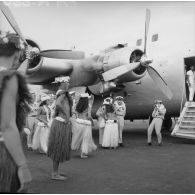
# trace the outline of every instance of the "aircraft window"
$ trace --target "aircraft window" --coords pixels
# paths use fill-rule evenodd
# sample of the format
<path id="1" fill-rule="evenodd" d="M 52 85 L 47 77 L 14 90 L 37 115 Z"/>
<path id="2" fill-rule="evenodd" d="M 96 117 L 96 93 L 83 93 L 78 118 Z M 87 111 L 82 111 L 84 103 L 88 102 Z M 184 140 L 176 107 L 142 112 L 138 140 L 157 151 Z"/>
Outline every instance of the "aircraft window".
<path id="1" fill-rule="evenodd" d="M 154 34 L 152 37 L 152 42 L 154 42 L 158 41 L 158 34 Z"/>
<path id="2" fill-rule="evenodd" d="M 136 46 L 141 46 L 142 42 L 142 39 L 138 39 L 136 43 Z"/>

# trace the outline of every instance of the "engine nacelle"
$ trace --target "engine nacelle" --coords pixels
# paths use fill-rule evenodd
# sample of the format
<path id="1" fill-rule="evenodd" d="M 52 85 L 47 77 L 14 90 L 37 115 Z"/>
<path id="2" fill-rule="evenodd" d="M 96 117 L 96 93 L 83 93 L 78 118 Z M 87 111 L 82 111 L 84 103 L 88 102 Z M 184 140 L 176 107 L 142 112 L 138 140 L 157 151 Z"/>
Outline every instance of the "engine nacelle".
<path id="1" fill-rule="evenodd" d="M 123 49 L 118 49 L 105 54 L 104 58 L 102 59 L 104 64 L 103 67 L 104 71 L 107 71 L 116 67 L 128 64 L 134 62 L 138 62 L 141 58 L 144 52 L 139 49 L 135 48 L 121 48 Z M 118 80 L 120 82 L 129 82 L 133 81 L 138 80 L 144 76 L 146 71 L 146 68 L 140 65 L 139 67 L 134 70 L 127 73 L 119 77 Z"/>
<path id="2" fill-rule="evenodd" d="M 43 59 L 39 54 L 38 56 L 34 57 L 33 60 L 30 61 L 29 64 L 27 72 L 27 74 L 29 74 L 35 71 L 41 66 Z M 38 44 L 34 41 L 30 39 L 26 39 L 27 43 L 32 47 L 35 47 L 39 49 L 40 51 L 40 48 Z"/>
<path id="3" fill-rule="evenodd" d="M 116 67 L 117 67 L 128 64 L 134 62 L 139 62 L 144 52 L 139 49 L 135 48 L 123 48 L 121 49 L 117 49 L 113 51 L 106 53 L 104 57 L 100 59 L 103 64 L 103 67 L 104 71 L 107 71 Z M 146 67 L 145 67 L 140 64 L 140 66 L 133 70 L 117 78 L 117 81 L 114 82 L 112 81 L 103 83 L 99 82 L 98 84 L 91 86 L 88 87 L 91 92 L 97 95 L 104 93 L 112 92 L 116 92 L 124 89 L 124 87 L 123 83 L 139 80 L 140 79 L 145 75 L 146 71 Z M 113 82 L 116 86 L 112 85 Z"/>

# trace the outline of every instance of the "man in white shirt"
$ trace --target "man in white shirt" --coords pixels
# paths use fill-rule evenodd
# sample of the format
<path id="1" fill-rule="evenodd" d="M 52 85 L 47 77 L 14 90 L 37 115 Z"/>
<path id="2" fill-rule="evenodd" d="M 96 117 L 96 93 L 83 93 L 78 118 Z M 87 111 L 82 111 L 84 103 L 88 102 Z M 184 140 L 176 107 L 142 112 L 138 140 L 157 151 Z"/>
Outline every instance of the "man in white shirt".
<path id="1" fill-rule="evenodd" d="M 187 82 L 189 89 L 189 101 L 193 101 L 194 95 L 194 78 L 195 80 L 194 75 L 194 66 L 190 66 L 190 70 L 188 71 L 187 72 Z"/>
<path id="2" fill-rule="evenodd" d="M 115 111 L 117 119 L 118 119 L 119 129 L 119 146 L 123 147 L 124 146 L 122 138 L 122 134 L 124 126 L 124 118 L 126 114 L 126 106 L 125 104 L 122 96 L 118 96 L 115 98 L 114 105 Z"/>
<path id="3" fill-rule="evenodd" d="M 111 97 L 107 97 L 109 98 L 104 99 L 103 103 L 99 108 L 96 113 L 96 115 L 98 118 L 99 134 L 99 144 L 102 148 L 102 144 L 104 131 L 106 120 L 106 110 L 105 105 L 109 105 L 112 104 L 113 100 Z"/>
<path id="4" fill-rule="evenodd" d="M 150 146 L 152 145 L 151 141 L 152 135 L 153 130 L 155 129 L 158 141 L 158 145 L 161 146 L 162 144 L 162 137 L 161 133 L 162 123 L 163 123 L 164 117 L 166 113 L 166 109 L 164 105 L 163 105 L 161 100 L 155 100 L 155 105 L 152 115 L 153 119 L 149 126 L 148 131 L 148 145 Z"/>

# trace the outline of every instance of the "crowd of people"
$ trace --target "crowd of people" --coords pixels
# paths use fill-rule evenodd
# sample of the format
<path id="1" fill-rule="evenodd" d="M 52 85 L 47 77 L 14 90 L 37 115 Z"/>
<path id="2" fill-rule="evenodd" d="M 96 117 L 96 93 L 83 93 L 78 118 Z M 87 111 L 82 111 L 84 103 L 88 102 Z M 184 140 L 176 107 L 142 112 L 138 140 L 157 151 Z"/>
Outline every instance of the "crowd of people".
<path id="1" fill-rule="evenodd" d="M 69 77 L 66 77 L 67 81 L 62 83 L 55 96 L 53 96 L 46 94 L 42 94 L 38 104 L 36 101 L 32 107 L 32 112 L 28 115 L 26 125 L 24 131 L 27 137 L 27 144 L 28 148 L 31 148 L 36 151 L 47 154 L 48 153 L 48 148 L 50 141 L 49 137 L 55 137 L 56 135 L 49 136 L 54 132 L 56 133 L 59 129 L 63 129 L 66 127 L 61 127 L 62 123 L 59 122 L 71 121 L 71 149 L 74 150 L 81 150 L 81 158 L 87 158 L 89 153 L 97 149 L 92 137 L 92 128 L 94 125 L 94 120 L 91 113 L 94 99 L 94 96 L 87 93 L 81 94 L 76 94 L 76 92 L 68 92 L 68 88 L 65 90 L 61 87 L 65 83 L 67 86 Z M 122 96 L 117 96 L 118 97 L 114 98 L 109 97 L 104 99 L 103 103 L 97 111 L 96 115 L 98 120 L 99 134 L 99 143 L 100 147 L 105 148 L 116 148 L 119 146 L 123 147 L 122 134 L 123 129 L 124 125 L 124 119 L 126 112 L 126 106 Z M 65 91 L 67 92 L 68 96 L 68 100 L 66 107 L 63 104 Z M 69 135 L 63 135 L 66 137 L 70 137 Z M 70 108 L 67 108 L 68 103 Z"/>
<path id="2" fill-rule="evenodd" d="M 94 96 L 87 93 L 81 94 L 76 94 L 76 92 L 68 92 L 69 81 L 69 77 L 64 77 L 65 79 L 60 84 L 59 90 L 57 91 L 55 96 L 42 93 L 39 103 L 35 101 L 30 114 L 28 115 L 26 124 L 24 131 L 27 138 L 27 146 L 33 150 L 45 154 L 53 160 L 53 169 L 51 178 L 57 180 L 65 180 L 66 176 L 58 172 L 59 163 L 71 159 L 71 150 L 75 150 L 80 151 L 80 158 L 88 158 L 89 154 L 97 149 L 97 147 L 93 139 L 92 132 L 92 128 L 94 125 L 94 120 L 91 113 L 94 100 Z M 99 132 L 100 130 L 99 139 L 99 143 L 100 147 L 105 148 L 115 149 L 119 146 L 123 147 L 122 137 L 122 133 L 124 125 L 124 119 L 126 111 L 126 107 L 122 96 L 117 96 L 114 100 L 110 97 L 106 98 L 96 113 L 98 120 Z"/>
<path id="3" fill-rule="evenodd" d="M 22 40 L 16 34 L 8 33 L 4 33 L 0 31 L 0 86 L 1 90 L 0 97 L 1 104 L 0 137 L 0 192 L 26 192 L 28 184 L 30 183 L 32 178 L 26 160 L 22 147 L 20 136 L 21 131 L 27 136 L 27 147 L 39 152 L 46 154 L 52 160 L 53 164 L 51 179 L 56 180 L 64 180 L 68 177 L 64 174 L 59 172 L 59 164 L 63 162 L 71 159 L 71 150 L 78 150 L 79 154 L 82 159 L 88 158 L 90 153 L 96 150 L 97 147 L 93 139 L 92 128 L 94 124 L 94 120 L 92 117 L 92 109 L 94 100 L 94 96 L 87 93 L 81 94 L 74 92 L 69 92 L 69 77 L 64 77 L 58 80 L 59 84 L 59 88 L 55 95 L 43 94 L 39 100 L 33 102 L 33 98 L 28 89 L 25 79 L 17 70 L 21 64 L 24 56 L 28 57 L 28 53 L 24 53 L 29 49 Z M 107 97 L 97 111 L 96 115 L 98 120 L 99 134 L 99 144 L 101 148 L 114 149 L 124 146 L 123 139 L 124 118 L 126 113 L 126 106 L 122 96 L 118 96 L 114 98 Z M 161 101 L 156 101 L 154 111 L 152 115 L 153 119 L 148 130 L 148 145 L 151 145 L 151 135 L 154 128 L 156 129 L 159 145 L 163 144 L 160 132 L 163 120 L 166 110 Z"/>

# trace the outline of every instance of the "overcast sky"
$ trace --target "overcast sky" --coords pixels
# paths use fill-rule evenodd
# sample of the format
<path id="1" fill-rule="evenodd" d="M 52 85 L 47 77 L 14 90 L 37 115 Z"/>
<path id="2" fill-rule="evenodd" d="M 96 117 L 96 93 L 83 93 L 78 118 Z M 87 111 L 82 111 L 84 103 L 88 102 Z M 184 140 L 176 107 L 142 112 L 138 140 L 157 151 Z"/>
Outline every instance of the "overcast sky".
<path id="1" fill-rule="evenodd" d="M 195 25 L 195 20 L 194 16 L 195 10 L 195 2 L 30 2 L 8 2 L 6 3 L 10 8 L 24 35 L 34 39 L 40 45 L 42 49 L 68 49 L 73 46 L 76 46 L 76 49 L 83 50 L 88 54 L 97 52 L 114 44 L 127 42 L 131 45 L 134 46 L 138 38 L 143 38 L 145 13 L 146 7 L 152 11 L 150 30 L 154 32 L 159 30 L 163 26 L 162 22 L 166 21 L 171 24 L 171 20 L 181 18 L 181 27 L 182 25 L 182 19 L 184 15 L 192 16 L 192 20 L 190 22 Z M 7 23 L 4 17 L 1 16 L 1 24 L 5 30 L 11 29 Z M 164 28 L 171 27 L 165 24 Z"/>

